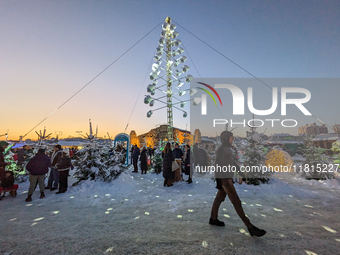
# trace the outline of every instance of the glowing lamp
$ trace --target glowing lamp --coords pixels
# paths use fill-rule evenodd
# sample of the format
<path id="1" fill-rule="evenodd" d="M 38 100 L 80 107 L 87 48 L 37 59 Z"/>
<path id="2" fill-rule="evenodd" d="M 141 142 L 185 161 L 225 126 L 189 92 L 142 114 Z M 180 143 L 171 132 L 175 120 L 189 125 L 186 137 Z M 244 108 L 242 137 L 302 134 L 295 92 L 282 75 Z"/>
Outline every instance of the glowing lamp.
<path id="1" fill-rule="evenodd" d="M 153 111 L 151 110 L 147 112 L 147 117 L 150 118 L 153 113 Z"/>
<path id="2" fill-rule="evenodd" d="M 151 92 L 155 90 L 155 85 L 151 84 L 149 84 L 147 88 L 147 92 L 151 93 Z"/>
<path id="3" fill-rule="evenodd" d="M 196 106 L 201 102 L 201 98 L 199 97 L 195 97 L 193 100 L 193 105 Z"/>
<path id="4" fill-rule="evenodd" d="M 147 104 L 149 104 L 152 99 L 151 96 L 147 95 L 144 99 L 144 103 Z"/>
<path id="5" fill-rule="evenodd" d="M 193 78 L 193 76 L 191 75 L 187 75 L 185 78 L 186 83 L 187 82 L 190 82 Z"/>
<path id="6" fill-rule="evenodd" d="M 179 96 L 183 96 L 185 93 L 186 95 L 186 91 L 180 90 L 179 92 Z"/>
<path id="7" fill-rule="evenodd" d="M 196 88 L 192 88 L 190 89 L 188 94 L 191 96 L 192 96 L 197 93 L 197 89 Z"/>
<path id="8" fill-rule="evenodd" d="M 158 45 L 163 45 L 165 43 L 165 39 L 164 38 L 160 38 L 158 42 L 160 44 Z"/>
<path id="9" fill-rule="evenodd" d="M 179 33 L 177 32 L 173 32 L 172 37 L 174 39 L 178 37 Z"/>
<path id="10" fill-rule="evenodd" d="M 185 65 L 182 67 L 182 72 L 184 73 L 188 71 L 190 68 L 189 66 Z"/>

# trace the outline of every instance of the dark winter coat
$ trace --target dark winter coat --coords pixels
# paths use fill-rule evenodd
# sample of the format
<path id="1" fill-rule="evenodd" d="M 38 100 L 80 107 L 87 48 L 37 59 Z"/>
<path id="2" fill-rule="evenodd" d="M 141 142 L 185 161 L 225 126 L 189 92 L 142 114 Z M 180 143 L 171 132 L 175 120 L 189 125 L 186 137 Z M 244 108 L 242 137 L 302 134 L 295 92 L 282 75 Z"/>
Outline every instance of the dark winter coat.
<path id="1" fill-rule="evenodd" d="M 149 148 L 148 151 L 148 153 L 150 157 L 154 155 L 154 150 L 151 148 Z"/>
<path id="2" fill-rule="evenodd" d="M 218 178 L 231 178 L 234 176 L 234 172 L 230 171 L 223 172 L 221 171 L 217 171 L 217 166 L 221 167 L 221 170 L 224 166 L 225 167 L 226 171 L 229 166 L 231 167 L 235 165 L 235 163 L 230 145 L 229 144 L 225 144 L 221 143 L 223 144 L 217 149 L 216 154 L 215 167 L 216 165 L 215 173 L 215 177 Z"/>
<path id="3" fill-rule="evenodd" d="M 74 168 L 73 163 L 72 165 L 71 160 L 69 156 L 66 156 L 61 158 L 60 163 L 59 162 L 56 166 L 59 172 L 60 171 L 67 171 Z"/>
<path id="4" fill-rule="evenodd" d="M 21 164 L 25 162 L 26 156 L 26 150 L 23 148 L 19 150 L 17 156 L 18 154 L 18 163 Z"/>
<path id="5" fill-rule="evenodd" d="M 49 157 L 44 153 L 38 153 L 30 160 L 26 166 L 27 171 L 29 171 L 31 175 L 43 175 L 47 173 L 48 173 L 49 167 L 51 167 L 51 161 Z"/>
<path id="6" fill-rule="evenodd" d="M 209 166 L 208 158 L 208 154 L 207 153 L 204 149 L 200 148 L 195 144 L 193 147 L 193 150 L 194 158 L 191 158 L 192 162 L 196 167 L 196 165 L 205 166 Z"/>
<path id="7" fill-rule="evenodd" d="M 174 158 L 177 159 L 179 158 L 182 159 L 183 153 L 181 149 L 179 148 L 175 148 L 172 153 L 173 153 Z"/>
<path id="8" fill-rule="evenodd" d="M 138 159 L 138 157 L 140 154 L 140 149 L 137 147 L 135 147 L 133 151 L 132 158 L 134 159 Z"/>
<path id="9" fill-rule="evenodd" d="M 190 149 L 186 152 L 185 165 L 185 169 L 184 173 L 187 175 L 193 176 L 192 175 L 192 167 L 191 160 L 192 154 Z"/>
<path id="10" fill-rule="evenodd" d="M 52 167 L 55 167 L 57 163 L 58 164 L 60 162 L 62 155 L 62 150 L 60 150 L 53 152 L 53 153 L 51 157 L 51 163 Z"/>
<path id="11" fill-rule="evenodd" d="M 146 170 L 148 169 L 147 162 L 147 150 L 145 149 L 143 150 L 142 151 L 140 156 L 141 166 L 141 170 Z"/>
<path id="12" fill-rule="evenodd" d="M 169 152 L 165 154 L 164 151 L 162 152 L 163 164 L 163 176 L 165 179 L 169 179 L 171 180 L 175 178 L 175 174 L 176 173 L 172 172 L 172 162 L 173 162 L 175 158 L 174 158 L 171 149 Z"/>
<path id="13" fill-rule="evenodd" d="M 1 146 L 0 149 L 0 181 L 3 176 L 5 172 L 5 166 L 8 164 L 5 161 L 4 156 L 3 154 L 4 150 Z"/>
<path id="14" fill-rule="evenodd" d="M 1 185 L 0 186 L 5 189 L 11 188 L 14 184 L 14 175 L 12 171 L 5 171 L 4 175 L 1 181 Z M 7 178 L 6 175 L 9 173 L 10 174 Z"/>

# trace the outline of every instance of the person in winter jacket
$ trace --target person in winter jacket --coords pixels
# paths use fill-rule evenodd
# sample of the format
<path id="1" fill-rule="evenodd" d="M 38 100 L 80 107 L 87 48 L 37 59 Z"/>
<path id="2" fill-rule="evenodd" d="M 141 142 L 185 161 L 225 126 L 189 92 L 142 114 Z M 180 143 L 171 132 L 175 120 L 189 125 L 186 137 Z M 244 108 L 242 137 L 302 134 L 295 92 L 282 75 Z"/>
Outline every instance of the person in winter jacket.
<path id="1" fill-rule="evenodd" d="M 147 172 L 148 167 L 147 160 L 148 159 L 147 156 L 147 151 L 145 147 L 142 148 L 144 149 L 142 149 L 140 157 L 141 167 L 142 174 L 146 174 Z"/>
<path id="2" fill-rule="evenodd" d="M 4 196 L 5 198 L 5 193 L 8 192 L 10 193 L 12 197 L 16 197 L 17 193 L 17 190 L 19 186 L 20 185 L 14 184 L 14 173 L 11 171 L 5 171 L 5 173 L 2 179 L 0 186 L 0 199 L 1 201 Z"/>
<path id="3" fill-rule="evenodd" d="M 133 144 L 130 151 L 131 155 L 130 153 L 131 157 L 131 164 L 133 164 L 133 154 L 135 147 Z"/>
<path id="4" fill-rule="evenodd" d="M 18 154 L 18 165 L 20 165 L 20 166 L 24 164 L 26 159 L 27 149 L 26 150 L 27 146 L 28 145 L 24 145 L 23 148 L 22 148 L 19 150 L 17 156 Z"/>
<path id="5" fill-rule="evenodd" d="M 171 147 L 170 143 L 167 143 L 162 153 L 163 163 L 163 176 L 165 180 L 164 181 L 164 186 L 168 186 L 169 187 L 174 185 L 172 183 L 175 177 L 175 173 L 172 170 L 172 163 L 174 160 L 175 159 L 172 153 Z"/>
<path id="6" fill-rule="evenodd" d="M 43 149 L 39 149 L 37 154 L 27 163 L 26 168 L 30 173 L 29 179 L 30 183 L 29 189 L 28 192 L 28 196 L 25 201 L 28 202 L 32 201 L 32 195 L 36 187 L 37 183 L 39 184 L 39 187 L 41 195 L 40 198 L 44 198 L 45 196 L 44 192 L 45 188 L 44 182 L 45 178 L 45 176 L 48 172 L 49 167 L 51 167 L 51 162 L 49 157 L 45 154 L 45 150 Z"/>
<path id="7" fill-rule="evenodd" d="M 68 184 L 68 180 L 69 170 L 74 168 L 74 167 L 71 162 L 71 160 L 69 156 L 69 149 L 67 148 L 62 151 L 62 156 L 60 162 L 61 163 L 57 163 L 56 166 L 59 172 L 59 191 L 55 193 L 58 194 L 65 193 L 67 190 Z"/>
<path id="8" fill-rule="evenodd" d="M 137 173 L 138 171 L 138 164 L 137 166 L 139 155 L 140 157 L 140 150 L 137 145 L 135 145 L 132 156 L 133 161 L 134 171 L 132 172 Z"/>
<path id="9" fill-rule="evenodd" d="M 191 161 L 190 161 L 192 156 L 190 148 L 190 145 L 186 145 L 185 147 L 186 153 L 184 165 L 185 165 L 185 174 L 190 176 L 186 182 L 188 182 L 188 184 L 192 183 L 192 172 L 193 172 L 192 168 Z"/>
<path id="10" fill-rule="evenodd" d="M 183 154 L 182 150 L 179 148 L 179 144 L 177 142 L 175 145 L 175 148 L 172 153 L 179 167 L 175 172 L 175 177 L 174 181 L 177 182 L 183 179 L 181 175 L 182 164 Z"/>
<path id="11" fill-rule="evenodd" d="M 56 166 L 56 164 L 58 164 L 59 163 L 62 156 L 62 148 L 58 143 L 54 148 L 54 150 L 51 156 L 51 168 L 49 177 L 48 181 L 48 185 L 44 188 L 46 189 L 50 189 L 52 191 L 58 189 L 59 177 L 59 172 Z"/>
<path id="12" fill-rule="evenodd" d="M 260 237 L 266 234 L 266 231 L 258 228 L 253 225 L 245 214 L 243 210 L 242 205 L 235 188 L 233 182 L 233 175 L 235 174 L 232 171 L 228 172 L 216 172 L 215 174 L 217 185 L 218 192 L 213 203 L 209 224 L 219 226 L 225 226 L 224 222 L 218 220 L 217 218 L 220 205 L 225 199 L 227 194 L 237 213 L 247 227 L 249 232 L 251 236 L 256 236 Z M 232 147 L 233 139 L 233 134 L 228 131 L 223 131 L 220 136 L 222 144 L 216 151 L 216 166 L 218 165 L 221 169 L 224 167 L 228 168 L 236 166 L 235 158 L 233 155 Z"/>

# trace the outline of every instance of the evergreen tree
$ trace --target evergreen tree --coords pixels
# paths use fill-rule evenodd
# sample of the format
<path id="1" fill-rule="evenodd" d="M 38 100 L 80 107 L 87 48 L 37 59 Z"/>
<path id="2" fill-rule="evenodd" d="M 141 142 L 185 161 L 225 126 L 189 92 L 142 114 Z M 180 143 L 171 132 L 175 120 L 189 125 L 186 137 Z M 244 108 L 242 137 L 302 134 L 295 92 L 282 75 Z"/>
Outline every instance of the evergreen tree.
<path id="1" fill-rule="evenodd" d="M 16 181 L 21 182 L 23 182 L 27 180 L 27 175 L 25 169 L 25 165 L 28 163 L 26 162 L 24 166 L 22 166 L 18 165 L 16 161 L 13 159 L 14 153 L 13 153 L 9 150 L 4 156 L 5 162 L 10 164 L 6 166 L 6 170 L 8 171 L 12 171 L 14 173 L 14 177 Z"/>
<path id="2" fill-rule="evenodd" d="M 313 136 L 306 136 L 303 141 L 304 145 L 304 149 L 302 149 L 302 154 L 305 159 L 305 161 L 302 166 L 301 175 L 305 178 L 310 180 L 311 179 L 323 180 L 328 179 L 334 179 L 334 173 L 329 170 L 328 165 L 330 162 L 329 157 L 324 154 L 327 150 L 327 149 L 320 148 L 316 147 L 313 143 Z"/>
<path id="3" fill-rule="evenodd" d="M 153 168 L 155 173 L 158 174 L 162 172 L 163 163 L 162 152 L 163 151 L 162 148 L 157 148 L 155 151 L 153 159 Z"/>
<path id="4" fill-rule="evenodd" d="M 331 150 L 336 153 L 337 153 L 337 156 L 334 161 L 335 164 L 340 164 L 340 139 L 338 140 L 332 144 L 332 146 Z"/>
<path id="5" fill-rule="evenodd" d="M 115 179 L 127 168 L 122 164 L 126 161 L 122 157 L 122 152 L 115 152 L 111 157 L 107 157 L 108 153 L 102 152 L 95 143 L 91 143 L 87 145 L 77 153 L 78 159 L 73 163 L 76 168 L 74 175 L 78 180 L 75 185 L 84 180 L 91 179 L 89 180 L 110 181 Z"/>
<path id="6" fill-rule="evenodd" d="M 245 167 L 253 168 L 257 171 L 252 171 L 246 179 L 248 185 L 259 185 L 262 183 L 268 183 L 269 180 L 273 172 L 262 172 L 262 166 L 264 163 L 265 157 L 264 153 L 265 149 L 261 141 L 258 133 L 254 131 L 248 133 L 247 138 L 243 144 L 244 151 L 243 158 L 243 163 Z"/>

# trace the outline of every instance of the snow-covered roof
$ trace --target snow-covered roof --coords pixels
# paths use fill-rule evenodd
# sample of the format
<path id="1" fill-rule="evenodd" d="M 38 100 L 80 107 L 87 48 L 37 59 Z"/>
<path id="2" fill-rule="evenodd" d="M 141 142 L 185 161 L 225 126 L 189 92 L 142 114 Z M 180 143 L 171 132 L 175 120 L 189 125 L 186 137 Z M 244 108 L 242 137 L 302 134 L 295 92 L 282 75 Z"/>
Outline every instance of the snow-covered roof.
<path id="1" fill-rule="evenodd" d="M 206 143 L 214 143 L 215 145 L 216 142 L 214 140 L 207 138 L 202 137 L 201 140 L 202 144 L 203 142 Z"/>
<path id="2" fill-rule="evenodd" d="M 339 139 L 340 138 L 340 134 L 332 133 L 328 134 L 324 134 L 316 135 L 316 137 L 311 140 L 316 141 L 328 141 L 335 140 L 335 141 Z"/>

